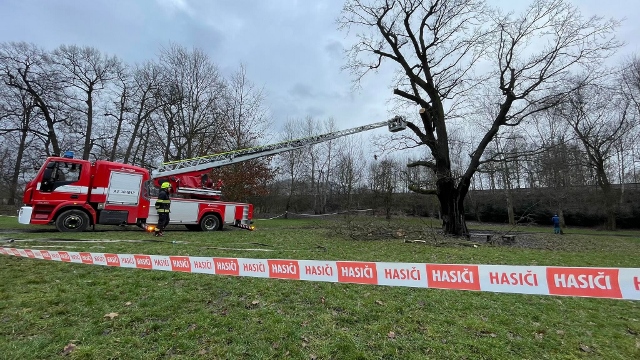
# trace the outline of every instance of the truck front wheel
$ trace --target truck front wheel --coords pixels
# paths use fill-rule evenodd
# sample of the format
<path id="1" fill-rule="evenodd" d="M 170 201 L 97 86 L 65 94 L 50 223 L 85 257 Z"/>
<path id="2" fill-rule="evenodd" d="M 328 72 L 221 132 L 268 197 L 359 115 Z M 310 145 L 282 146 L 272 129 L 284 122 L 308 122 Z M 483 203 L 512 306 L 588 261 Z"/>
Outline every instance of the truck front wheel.
<path id="1" fill-rule="evenodd" d="M 63 232 L 83 232 L 88 228 L 89 224 L 89 218 L 87 214 L 80 210 L 74 209 L 72 210 L 68 210 L 60 214 L 57 218 L 55 224 L 58 231 Z"/>
<path id="2" fill-rule="evenodd" d="M 203 231 L 215 231 L 220 229 L 221 227 L 221 222 L 219 217 L 213 214 L 207 214 L 201 219 L 200 226 Z"/>

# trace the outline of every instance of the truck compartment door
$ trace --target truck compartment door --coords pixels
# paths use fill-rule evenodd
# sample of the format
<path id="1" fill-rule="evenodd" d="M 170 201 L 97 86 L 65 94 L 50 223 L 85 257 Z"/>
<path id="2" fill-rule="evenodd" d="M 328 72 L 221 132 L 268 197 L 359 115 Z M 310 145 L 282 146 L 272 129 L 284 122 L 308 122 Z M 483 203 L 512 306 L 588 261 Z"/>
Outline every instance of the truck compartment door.
<path id="1" fill-rule="evenodd" d="M 107 190 L 106 204 L 138 206 L 140 195 L 142 179 L 142 174 L 135 174 L 113 171 L 110 176 L 109 187 Z"/>
<path id="2" fill-rule="evenodd" d="M 198 218 L 199 203 L 190 201 L 181 201 L 177 199 L 172 199 L 170 211 L 170 224 L 198 224 Z"/>
<path id="3" fill-rule="evenodd" d="M 173 198 L 171 199 L 170 216 L 170 224 L 197 224 L 198 220 L 199 202 L 187 201 Z M 147 219 L 147 224 L 158 224 L 158 215 L 155 206 L 156 198 L 151 199 L 149 213 Z"/>

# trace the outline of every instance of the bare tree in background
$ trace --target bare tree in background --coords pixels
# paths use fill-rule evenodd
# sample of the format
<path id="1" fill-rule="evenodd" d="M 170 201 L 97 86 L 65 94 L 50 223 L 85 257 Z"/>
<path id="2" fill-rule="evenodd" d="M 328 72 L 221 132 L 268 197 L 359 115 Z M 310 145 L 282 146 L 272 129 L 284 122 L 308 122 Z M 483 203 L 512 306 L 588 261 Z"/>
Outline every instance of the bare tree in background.
<path id="1" fill-rule="evenodd" d="M 132 81 L 131 97 L 132 105 L 132 114 L 129 126 L 131 127 L 129 140 L 124 155 L 123 161 L 126 163 L 133 162 L 144 166 L 145 161 L 145 157 L 139 158 L 133 155 L 148 141 L 142 139 L 148 139 L 150 128 L 148 122 L 151 117 L 162 105 L 161 96 L 159 95 L 160 89 L 160 81 L 162 70 L 158 64 L 149 61 L 137 66 L 133 72 Z M 138 146 L 134 148 L 137 143 Z"/>
<path id="2" fill-rule="evenodd" d="M 319 144 L 314 144 L 303 148 L 304 159 L 303 163 L 304 167 L 304 174 L 306 179 L 310 186 L 309 191 L 313 198 L 313 209 L 315 214 L 319 214 L 321 212 L 320 207 L 319 194 L 318 190 L 319 186 L 319 182 L 323 180 L 323 172 L 327 169 L 323 168 L 322 155 L 318 150 Z M 310 116 L 307 116 L 304 120 L 301 126 L 302 131 L 302 135 L 304 138 L 318 135 L 322 133 L 322 125 Z"/>
<path id="3" fill-rule="evenodd" d="M 636 120 L 640 120 L 640 58 L 636 54 L 623 65 L 623 69 L 620 75 L 622 87 L 621 91 L 623 95 L 631 105 L 631 114 Z M 638 162 L 637 156 L 640 152 L 638 149 L 638 142 L 634 140 L 638 138 L 638 129 L 633 133 L 627 134 L 627 143 L 623 145 L 622 151 L 629 153 L 627 157 L 629 160 L 629 169 L 628 173 L 624 174 L 625 179 L 631 179 L 631 182 L 638 182 L 638 175 L 635 164 Z"/>
<path id="4" fill-rule="evenodd" d="M 336 181 L 336 173 L 337 169 L 336 156 L 337 149 L 340 145 L 349 140 L 349 138 L 342 138 L 326 141 L 318 144 L 318 151 L 322 154 L 321 161 L 320 175 L 315 187 L 315 190 L 318 195 L 317 213 L 327 213 L 327 204 L 333 195 L 334 185 Z M 322 133 L 330 133 L 338 130 L 335 119 L 331 117 L 322 122 Z"/>
<path id="5" fill-rule="evenodd" d="M 359 144 L 363 141 L 361 135 L 353 135 L 343 139 L 338 147 L 336 156 L 335 179 L 337 183 L 338 194 L 341 198 L 346 209 L 351 209 L 353 200 L 353 196 L 355 191 L 363 181 L 366 162 L 362 148 Z"/>
<path id="6" fill-rule="evenodd" d="M 59 73 L 52 68 L 50 58 L 47 52 L 35 45 L 23 42 L 17 43 L 0 43 L 0 66 L 2 70 L 2 79 L 6 85 L 27 93 L 32 97 L 35 104 L 45 121 L 44 128 L 41 132 L 38 128 L 30 129 L 44 141 L 44 149 L 47 155 L 61 155 L 58 128 L 66 119 L 66 115 L 62 109 L 62 102 L 64 96 Z"/>
<path id="7" fill-rule="evenodd" d="M 120 68 L 116 70 L 115 78 L 109 98 L 107 110 L 104 115 L 108 118 L 114 119 L 116 124 L 115 129 L 115 133 L 112 132 L 113 128 L 112 123 L 107 120 L 102 125 L 110 135 L 111 148 L 107 158 L 110 162 L 118 160 L 117 151 L 122 148 L 120 141 L 126 126 L 126 118 L 132 110 L 132 93 L 134 87 L 129 67 L 123 64 Z"/>
<path id="8" fill-rule="evenodd" d="M 265 96 L 263 88 L 259 88 L 248 79 L 245 66 L 240 64 L 240 67 L 230 78 L 227 82 L 226 88 L 226 95 L 222 101 L 221 110 L 226 135 L 223 140 L 225 143 L 225 149 L 230 150 L 240 149 L 257 145 L 263 140 L 266 131 L 269 124 L 269 118 L 265 102 Z"/>
<path id="9" fill-rule="evenodd" d="M 15 205 L 17 196 L 19 179 L 22 171 L 22 165 L 23 159 L 32 130 L 35 126 L 37 108 L 33 97 L 27 92 L 14 87 L 4 86 L 0 86 L 0 136 L 4 136 L 6 146 L 9 142 L 7 138 L 8 133 L 17 135 L 17 143 L 13 148 L 12 155 L 7 158 L 15 161 L 12 165 L 13 169 L 10 178 L 4 180 L 8 187 L 7 205 Z"/>
<path id="10" fill-rule="evenodd" d="M 636 115 L 640 115 L 640 57 L 634 55 L 623 68 L 621 75 L 622 89 L 623 95 L 635 106 Z"/>
<path id="11" fill-rule="evenodd" d="M 601 82 L 600 84 L 583 84 L 575 91 L 558 107 L 553 110 L 554 114 L 567 121 L 577 138 L 581 142 L 588 157 L 588 164 L 594 171 L 597 184 L 602 189 L 607 216 L 607 229 L 616 230 L 616 207 L 618 197 L 612 187 L 611 174 L 611 165 L 616 152 L 616 146 L 623 138 L 625 133 L 630 132 L 637 124 L 630 111 L 630 103 L 612 83 Z"/>
<path id="12" fill-rule="evenodd" d="M 224 88 L 225 92 L 219 109 L 220 117 L 217 128 L 213 127 L 209 130 L 220 132 L 219 136 L 224 151 L 244 149 L 262 145 L 269 141 L 265 138 L 269 119 L 268 110 L 265 104 L 265 95 L 262 88 L 257 87 L 247 76 L 246 67 L 242 66 L 227 80 Z M 255 159 L 223 167 L 211 173 L 224 180 L 224 192 L 228 199 L 238 200 L 245 199 L 250 196 L 264 195 L 266 191 L 266 185 L 275 175 L 269 166 L 270 157 L 266 158 Z M 206 144 L 206 139 L 200 139 L 200 143 Z"/>
<path id="13" fill-rule="evenodd" d="M 486 155 L 493 160 L 491 161 L 496 163 L 496 170 L 505 196 L 508 220 L 510 225 L 516 225 L 514 209 L 513 190 L 514 178 L 517 171 L 518 171 L 517 162 L 521 154 L 523 143 L 518 142 L 518 138 L 514 133 L 510 136 L 506 137 L 496 137 L 493 142 L 494 148 L 486 151 Z"/>
<path id="14" fill-rule="evenodd" d="M 109 82 L 115 79 L 122 66 L 120 60 L 113 56 L 103 55 L 98 49 L 91 47 L 81 47 L 74 45 L 62 45 L 52 53 L 53 62 L 58 68 L 62 82 L 66 89 L 67 103 L 69 107 L 85 116 L 85 121 L 73 122 L 71 130 L 80 134 L 84 138 L 82 158 L 87 160 L 94 145 L 92 135 L 95 120 L 94 115 L 96 99 Z"/>
<path id="15" fill-rule="evenodd" d="M 409 122 L 408 126 L 417 139 L 415 143 L 429 147 L 432 158 L 413 163 L 431 169 L 437 177 L 436 189 L 412 188 L 417 193 L 437 194 L 440 202 L 445 233 L 460 235 L 468 233 L 464 216 L 464 200 L 468 192 L 472 177 L 480 165 L 484 151 L 503 126 L 517 126 L 531 114 L 553 105 L 548 102 L 549 91 L 564 81 L 574 68 L 598 63 L 620 45 L 613 36 L 618 21 L 606 21 L 599 17 L 584 18 L 576 8 L 563 0 L 535 0 L 522 15 L 503 14 L 488 8 L 483 0 L 381 0 L 375 1 L 347 0 L 338 23 L 346 30 L 362 30 L 351 50 L 347 68 L 354 72 L 357 82 L 365 75 L 379 68 L 382 63 L 389 61 L 399 69 L 394 94 L 420 107 L 421 124 Z M 486 119 L 489 123 L 472 153 L 466 170 L 458 177 L 453 175 L 447 122 L 468 116 L 471 109 L 465 109 L 471 95 L 492 97 L 498 111 L 494 119 Z M 485 67 L 492 67 L 493 71 L 481 72 Z"/>
<path id="16" fill-rule="evenodd" d="M 292 200 L 294 195 L 297 194 L 297 183 L 300 179 L 303 172 L 304 150 L 302 149 L 297 149 L 279 154 L 276 159 L 280 173 L 285 175 L 288 183 L 288 192 L 285 204 L 285 218 L 288 218 L 288 213 L 292 205 Z M 301 138 L 301 130 L 299 121 L 289 120 L 285 123 L 280 141 L 289 141 Z"/>
<path id="17" fill-rule="evenodd" d="M 207 54 L 197 48 L 190 50 L 178 45 L 173 44 L 161 51 L 160 62 L 163 71 L 161 83 L 162 111 L 165 122 L 161 124 L 154 124 L 155 130 L 165 141 L 164 161 L 184 159 L 210 154 L 221 148 L 221 143 L 224 133 L 220 128 L 224 129 L 221 114 L 221 108 L 225 92 L 225 83 L 216 66 Z"/>
<path id="18" fill-rule="evenodd" d="M 400 165 L 395 159 L 389 158 L 385 158 L 370 164 L 368 178 L 369 188 L 373 191 L 374 197 L 379 205 L 384 209 L 385 217 L 387 219 L 391 219 L 391 213 L 394 203 L 394 194 L 401 183 L 401 169 Z"/>

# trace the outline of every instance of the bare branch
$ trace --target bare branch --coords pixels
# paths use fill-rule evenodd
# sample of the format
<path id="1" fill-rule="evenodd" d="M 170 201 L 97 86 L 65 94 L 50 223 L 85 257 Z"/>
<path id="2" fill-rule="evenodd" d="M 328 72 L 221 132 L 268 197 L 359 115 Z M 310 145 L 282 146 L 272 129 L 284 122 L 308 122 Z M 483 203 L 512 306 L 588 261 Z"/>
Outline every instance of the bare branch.
<path id="1" fill-rule="evenodd" d="M 410 190 L 417 193 L 428 195 L 437 195 L 438 193 L 439 192 L 435 189 L 424 189 L 419 187 L 419 186 L 412 184 L 410 185 L 409 186 L 409 190 Z"/>

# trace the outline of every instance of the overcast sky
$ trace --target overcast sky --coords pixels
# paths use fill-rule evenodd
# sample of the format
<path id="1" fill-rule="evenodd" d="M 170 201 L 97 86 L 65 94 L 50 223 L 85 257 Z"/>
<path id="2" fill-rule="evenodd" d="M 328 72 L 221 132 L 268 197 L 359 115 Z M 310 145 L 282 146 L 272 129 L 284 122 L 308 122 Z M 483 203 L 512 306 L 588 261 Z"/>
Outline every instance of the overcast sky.
<path id="1" fill-rule="evenodd" d="M 274 123 L 274 131 L 278 131 L 284 121 L 291 118 L 303 118 L 309 115 L 319 119 L 334 117 L 340 130 L 390 118 L 387 100 L 391 97 L 390 74 L 384 72 L 367 78 L 360 90 L 352 92 L 350 73 L 340 70 L 345 61 L 342 51 L 350 45 L 350 39 L 337 30 L 335 21 L 340 12 L 343 2 L 339 0 L 231 0 L 227 1 L 197 0 L 0 0 L 0 41 L 28 41 L 51 50 L 62 44 L 89 45 L 133 63 L 155 58 L 159 48 L 172 42 L 189 47 L 198 47 L 207 52 L 224 73 L 232 73 L 242 63 L 246 65 L 248 77 L 256 84 L 264 87 Z M 573 0 L 586 15 L 598 14 L 606 17 L 627 18 L 618 34 L 628 44 L 622 54 L 640 53 L 640 0 Z M 493 5 L 505 7 L 527 2 L 518 0 L 492 0 Z"/>

